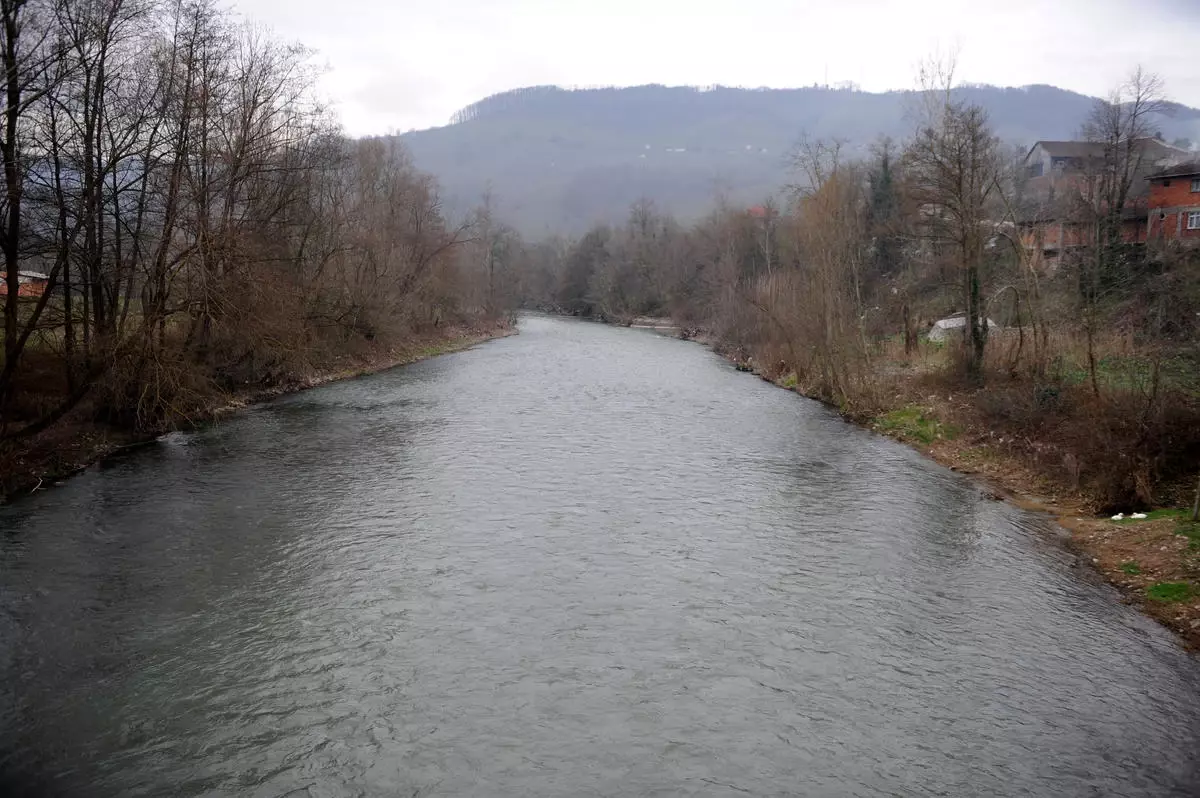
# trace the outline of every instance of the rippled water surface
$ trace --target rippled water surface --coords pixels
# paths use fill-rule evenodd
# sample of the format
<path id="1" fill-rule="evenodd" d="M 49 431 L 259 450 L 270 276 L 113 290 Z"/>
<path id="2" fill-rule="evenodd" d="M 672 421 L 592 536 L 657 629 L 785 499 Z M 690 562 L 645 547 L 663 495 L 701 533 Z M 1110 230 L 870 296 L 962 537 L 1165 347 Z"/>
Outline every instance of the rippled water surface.
<path id="1" fill-rule="evenodd" d="M 703 348 L 650 333 L 531 316 L 519 336 L 381 375 L 328 386 L 257 408 L 198 434 L 177 434 L 0 511 L 0 795 L 489 796 L 650 795 L 971 796 L 1151 796 L 1200 794 L 1200 665 L 1165 632 L 1129 608 L 1066 553 L 1047 521 L 982 497 L 977 487 L 899 446 L 851 427 L 817 405 L 736 372 Z"/>

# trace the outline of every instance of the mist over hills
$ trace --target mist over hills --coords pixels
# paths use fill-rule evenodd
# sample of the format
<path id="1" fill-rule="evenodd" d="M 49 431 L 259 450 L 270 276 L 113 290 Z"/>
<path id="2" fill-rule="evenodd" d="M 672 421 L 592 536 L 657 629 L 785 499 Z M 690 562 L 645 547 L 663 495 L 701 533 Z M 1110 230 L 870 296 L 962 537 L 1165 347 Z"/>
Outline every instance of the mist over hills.
<path id="1" fill-rule="evenodd" d="M 694 219 L 711 209 L 719 195 L 734 203 L 757 204 L 795 180 L 786 157 L 801 137 L 844 139 L 849 157 L 864 155 L 881 135 L 902 141 L 914 127 L 917 96 L 911 91 L 872 93 L 846 88 L 759 89 L 649 86 L 572 90 L 534 86 L 495 95 L 462 109 L 447 126 L 402 135 L 418 167 L 439 177 L 450 213 L 465 213 L 490 186 L 501 216 L 529 237 L 578 233 L 595 223 L 624 220 L 630 204 L 643 196 L 682 219 Z M 1073 139 L 1094 103 L 1093 97 L 1045 85 L 1021 87 L 966 86 L 956 90 L 961 96 L 986 108 L 996 133 L 1006 143 L 1028 147 L 1038 140 Z M 1168 142 L 1183 138 L 1200 142 L 1200 110 L 1175 104 L 1157 127 Z"/>

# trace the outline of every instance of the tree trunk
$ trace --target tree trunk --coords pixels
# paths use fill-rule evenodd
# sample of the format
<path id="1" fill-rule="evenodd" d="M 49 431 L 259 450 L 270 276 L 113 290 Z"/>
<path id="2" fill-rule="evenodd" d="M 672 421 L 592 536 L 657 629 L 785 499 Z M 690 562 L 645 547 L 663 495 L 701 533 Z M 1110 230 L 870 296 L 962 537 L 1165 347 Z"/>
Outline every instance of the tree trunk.
<path id="1" fill-rule="evenodd" d="M 911 355 L 914 351 L 916 347 L 916 336 L 913 329 L 909 304 L 905 301 L 902 307 L 904 338 L 904 350 L 906 356 Z"/>
<path id="2" fill-rule="evenodd" d="M 1192 522 L 1200 521 L 1200 479 L 1198 479 L 1196 492 L 1192 511 L 1191 520 Z"/>
<path id="3" fill-rule="evenodd" d="M 2 9 L 4 29 L 3 57 L 5 70 L 6 109 L 4 113 L 4 139 L 0 146 L 3 162 L 7 206 L 1 234 L 7 292 L 4 305 L 5 358 L 4 367 L 4 378 L 0 383 L 0 416 L 4 416 L 11 394 L 11 384 L 20 354 L 18 346 L 19 302 L 19 245 L 21 214 L 22 184 L 18 161 L 19 155 L 17 136 L 21 99 L 21 85 L 18 60 L 18 45 L 20 33 L 20 23 L 17 18 L 22 4 L 21 0 L 4 0 Z"/>

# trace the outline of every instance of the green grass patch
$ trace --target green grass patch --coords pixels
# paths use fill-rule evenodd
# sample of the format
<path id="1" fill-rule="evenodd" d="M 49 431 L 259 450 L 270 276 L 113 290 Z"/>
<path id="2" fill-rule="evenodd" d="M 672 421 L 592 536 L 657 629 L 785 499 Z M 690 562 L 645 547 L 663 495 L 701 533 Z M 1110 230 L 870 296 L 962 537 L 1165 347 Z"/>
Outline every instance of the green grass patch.
<path id="1" fill-rule="evenodd" d="M 791 372 L 782 378 L 779 383 L 783 388 L 793 389 L 797 386 L 798 382 L 797 376 L 795 372 Z"/>
<path id="2" fill-rule="evenodd" d="M 927 333 L 923 333 L 918 336 L 919 343 L 934 351 L 940 351 L 946 348 L 946 342 L 943 340 L 933 340 L 929 338 Z"/>
<path id="3" fill-rule="evenodd" d="M 463 336 L 429 344 L 416 350 L 411 354 L 414 358 L 420 360 L 460 351 L 474 343 L 475 339 L 470 336 Z"/>
<path id="4" fill-rule="evenodd" d="M 1191 521 L 1191 509 L 1166 508 L 1154 510 L 1146 513 L 1147 518 L 1141 519 L 1125 518 L 1112 522 L 1124 526 L 1139 524 L 1151 521 L 1170 520 L 1176 520 L 1175 534 L 1189 539 L 1189 549 L 1200 550 L 1200 522 Z"/>
<path id="5" fill-rule="evenodd" d="M 1196 593 L 1194 588 L 1189 582 L 1161 582 L 1150 586 L 1146 591 L 1147 596 L 1152 600 L 1171 603 L 1189 601 Z"/>
<path id="6" fill-rule="evenodd" d="M 958 430 L 950 425 L 943 424 L 935 418 L 929 415 L 920 407 L 912 405 L 892 411 L 877 418 L 875 424 L 877 428 L 906 440 L 914 440 L 928 445 L 938 439 L 952 439 L 957 436 Z"/>
<path id="7" fill-rule="evenodd" d="M 1141 575 L 1141 570 L 1140 565 L 1134 561 L 1130 561 L 1119 564 L 1120 570 L 1126 574 L 1131 575 Z"/>
<path id="8" fill-rule="evenodd" d="M 1190 516 L 1190 510 L 1168 508 L 1153 510 L 1146 513 L 1147 518 L 1141 519 L 1135 519 L 1128 517 L 1115 521 L 1115 523 L 1126 525 L 1166 519 L 1178 519 L 1182 522 Z"/>
<path id="9" fill-rule="evenodd" d="M 1185 537 L 1189 539 L 1189 549 L 1200 549 L 1200 522 L 1196 522 L 1190 521 L 1190 512 L 1180 520 L 1180 521 L 1175 531 L 1177 535 Z"/>
<path id="10" fill-rule="evenodd" d="M 1154 363 L 1151 358 L 1140 355 L 1108 355 L 1097 359 L 1096 370 L 1097 382 L 1103 387 L 1120 390 L 1147 391 L 1152 384 L 1154 377 Z M 1158 377 L 1161 384 L 1174 387 L 1191 394 L 1200 393 L 1200 375 L 1193 360 L 1185 357 L 1176 356 L 1164 358 L 1158 365 Z M 1086 363 L 1064 362 L 1058 364 L 1059 375 L 1066 383 L 1083 384 L 1091 379 Z"/>
<path id="11" fill-rule="evenodd" d="M 1177 518 L 1182 519 L 1190 514 L 1190 510 L 1176 509 L 1160 509 L 1147 512 L 1147 520 L 1159 520 L 1169 518 Z"/>

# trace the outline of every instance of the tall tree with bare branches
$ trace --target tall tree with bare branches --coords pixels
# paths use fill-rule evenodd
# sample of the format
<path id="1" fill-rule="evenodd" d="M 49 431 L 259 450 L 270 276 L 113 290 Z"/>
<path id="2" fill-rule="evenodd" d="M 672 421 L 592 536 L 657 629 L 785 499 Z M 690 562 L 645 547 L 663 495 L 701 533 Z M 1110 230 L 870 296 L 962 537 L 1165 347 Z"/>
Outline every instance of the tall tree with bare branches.
<path id="1" fill-rule="evenodd" d="M 913 180 L 913 194 L 921 209 L 923 230 L 937 250 L 946 250 L 956 261 L 960 270 L 965 321 L 965 364 L 969 375 L 981 376 L 988 331 L 981 276 L 985 244 L 990 234 L 988 228 L 988 205 L 1000 184 L 1001 162 L 998 140 L 990 128 L 986 111 L 956 98 L 953 89 L 953 64 L 933 63 L 922 70 L 924 105 L 920 125 L 905 154 L 906 165 Z"/>

